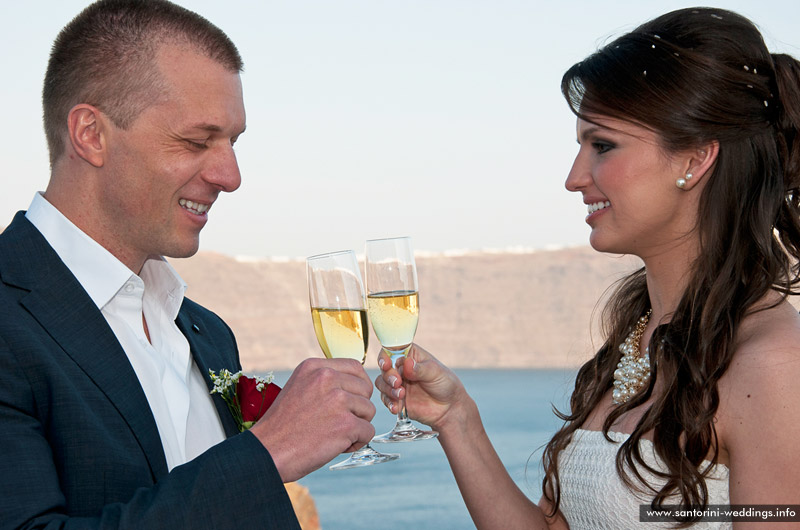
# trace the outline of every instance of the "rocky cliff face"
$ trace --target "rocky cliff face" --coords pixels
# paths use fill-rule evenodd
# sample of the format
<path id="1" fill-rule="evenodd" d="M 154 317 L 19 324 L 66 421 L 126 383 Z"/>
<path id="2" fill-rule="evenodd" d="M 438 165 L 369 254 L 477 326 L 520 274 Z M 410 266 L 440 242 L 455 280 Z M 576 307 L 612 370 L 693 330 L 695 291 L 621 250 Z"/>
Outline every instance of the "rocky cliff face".
<path id="1" fill-rule="evenodd" d="M 555 367 L 576 366 L 590 356 L 597 345 L 598 327 L 592 316 L 598 301 L 610 285 L 640 263 L 635 258 L 606 256 L 584 247 L 569 249 L 523 253 L 480 253 L 452 256 L 417 256 L 421 312 L 416 341 L 452 367 Z M 247 371 L 291 369 L 306 357 L 322 355 L 313 332 L 308 301 L 305 265 L 304 261 L 244 261 L 213 253 L 200 253 L 190 259 L 170 260 L 189 285 L 187 296 L 217 312 L 232 328 L 237 338 L 244 367 Z M 373 367 L 379 344 L 372 334 L 367 367 Z M 590 330 L 595 332 L 595 344 Z"/>
<path id="2" fill-rule="evenodd" d="M 302 530 L 320 530 L 320 526 L 319 515 L 317 511 L 315 503 L 307 488 L 295 482 L 285 484 L 285 486 L 288 494 Z"/>

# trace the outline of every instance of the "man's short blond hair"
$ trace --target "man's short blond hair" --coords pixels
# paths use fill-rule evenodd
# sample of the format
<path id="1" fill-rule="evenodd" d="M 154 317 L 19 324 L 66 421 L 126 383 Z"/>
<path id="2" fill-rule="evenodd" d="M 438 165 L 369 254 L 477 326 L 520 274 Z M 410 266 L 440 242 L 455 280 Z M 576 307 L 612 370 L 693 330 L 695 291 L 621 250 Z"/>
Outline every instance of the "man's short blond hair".
<path id="1" fill-rule="evenodd" d="M 116 126 L 125 129 L 149 106 L 165 97 L 164 84 L 156 65 L 156 56 L 160 46 L 167 44 L 182 44 L 218 62 L 232 72 L 240 72 L 244 65 L 236 47 L 223 31 L 198 14 L 165 0 L 99 0 L 85 9 L 61 30 L 53 45 L 43 87 L 43 119 L 52 166 L 64 152 L 68 113 L 75 105 L 83 103 L 95 106 L 108 116 Z"/>

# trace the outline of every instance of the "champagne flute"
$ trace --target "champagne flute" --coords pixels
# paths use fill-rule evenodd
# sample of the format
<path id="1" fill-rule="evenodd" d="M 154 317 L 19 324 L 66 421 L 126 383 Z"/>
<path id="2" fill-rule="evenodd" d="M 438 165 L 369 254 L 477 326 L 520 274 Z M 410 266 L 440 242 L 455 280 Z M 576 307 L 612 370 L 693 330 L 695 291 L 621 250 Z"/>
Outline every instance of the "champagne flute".
<path id="1" fill-rule="evenodd" d="M 419 314 L 417 274 L 410 237 L 392 238 L 366 241 L 366 279 L 368 294 L 367 298 L 370 319 L 373 329 L 383 348 L 389 355 L 395 367 L 403 360 L 413 341 L 417 329 Z M 407 442 L 428 439 L 438 436 L 437 431 L 425 431 L 415 426 L 408 418 L 404 399 L 401 399 L 396 425 L 390 432 L 373 438 L 372 442 Z"/>
<path id="2" fill-rule="evenodd" d="M 355 253 L 351 250 L 311 256 L 307 260 L 307 267 L 311 313 L 316 337 L 326 358 L 352 358 L 364 364 L 368 342 L 368 329 L 363 286 L 359 267 Z M 378 453 L 367 444 L 353 453 L 346 460 L 331 466 L 332 470 L 345 469 L 396 460 L 401 455 Z"/>

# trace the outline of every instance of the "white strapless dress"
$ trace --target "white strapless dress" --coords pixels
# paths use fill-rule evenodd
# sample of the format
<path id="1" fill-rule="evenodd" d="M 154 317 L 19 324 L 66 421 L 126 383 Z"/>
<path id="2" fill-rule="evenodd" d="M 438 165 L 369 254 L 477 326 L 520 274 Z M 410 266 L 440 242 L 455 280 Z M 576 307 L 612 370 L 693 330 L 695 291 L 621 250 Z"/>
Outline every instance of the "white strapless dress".
<path id="1" fill-rule="evenodd" d="M 561 486 L 561 496 L 560 511 L 568 522 L 571 530 L 622 530 L 648 528 L 674 528 L 674 523 L 643 523 L 639 521 L 640 505 L 651 503 L 654 494 L 650 492 L 639 492 L 629 489 L 618 474 L 615 463 L 620 444 L 628 438 L 629 434 L 609 432 L 609 436 L 618 443 L 608 443 L 602 432 L 579 429 L 574 433 L 572 442 L 564 449 L 559 457 L 559 474 Z M 706 479 L 710 504 L 729 505 L 729 469 L 723 465 L 716 465 Z M 656 456 L 653 444 L 648 440 L 642 440 L 640 449 L 645 462 L 654 469 L 666 470 L 663 462 Z M 731 523 L 699 522 L 689 528 L 695 529 L 731 529 Z M 640 468 L 642 475 L 650 485 L 659 488 L 665 481 Z M 635 476 L 631 476 L 636 484 Z"/>

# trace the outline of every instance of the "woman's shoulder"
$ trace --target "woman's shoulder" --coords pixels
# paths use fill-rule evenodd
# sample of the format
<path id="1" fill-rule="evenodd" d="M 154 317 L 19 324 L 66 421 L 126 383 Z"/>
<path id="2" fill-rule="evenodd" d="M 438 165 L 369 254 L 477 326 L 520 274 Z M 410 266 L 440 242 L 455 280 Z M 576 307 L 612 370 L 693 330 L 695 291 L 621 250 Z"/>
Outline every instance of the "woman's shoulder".
<path id="1" fill-rule="evenodd" d="M 800 316 L 797 309 L 787 301 L 783 301 L 775 305 L 753 312 L 744 318 L 737 333 L 734 356 L 731 365 L 732 375 L 737 375 L 747 376 L 750 368 L 756 367 L 767 370 L 771 367 L 776 368 L 786 362 L 794 360 L 800 361 Z M 743 369 L 744 373 L 738 374 Z"/>
<path id="2" fill-rule="evenodd" d="M 726 390 L 726 397 L 736 402 L 745 399 L 753 399 L 759 396 L 767 398 L 777 391 L 776 384 L 782 381 L 792 382 L 793 392 L 797 393 L 800 399 L 800 385 L 795 384 L 800 380 L 800 313 L 787 301 L 783 301 L 778 304 L 752 313 L 745 317 L 737 331 L 734 354 L 729 367 L 720 382 L 720 396 Z M 758 388 L 758 393 L 741 391 L 747 388 Z"/>
<path id="3" fill-rule="evenodd" d="M 800 366 L 800 314 L 790 303 L 784 301 L 775 306 L 753 312 L 744 318 L 737 333 L 734 355 L 730 365 L 718 385 L 720 404 L 718 412 L 718 428 L 731 444 L 738 429 L 743 428 L 751 429 L 761 422 L 773 422 L 772 415 L 764 412 L 786 407 L 786 400 L 791 400 L 794 409 L 786 412 L 800 413 Z"/>
<path id="4" fill-rule="evenodd" d="M 732 502 L 767 503 L 797 501 L 800 488 L 800 447 L 795 443 L 800 434 L 800 317 L 796 309 L 786 301 L 775 306 L 753 313 L 742 322 L 731 365 L 719 382 L 718 388 L 720 401 L 716 421 L 722 458 L 731 468 Z"/>

